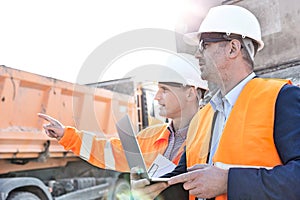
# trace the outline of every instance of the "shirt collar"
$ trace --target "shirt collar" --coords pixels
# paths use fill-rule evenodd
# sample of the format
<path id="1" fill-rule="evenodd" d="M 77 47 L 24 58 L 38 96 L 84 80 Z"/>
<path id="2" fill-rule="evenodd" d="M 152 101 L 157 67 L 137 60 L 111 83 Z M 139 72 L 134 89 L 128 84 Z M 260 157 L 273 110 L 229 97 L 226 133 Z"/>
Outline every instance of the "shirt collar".
<path id="1" fill-rule="evenodd" d="M 230 104 L 231 108 L 234 105 L 239 95 L 246 84 L 257 75 L 253 72 L 250 74 L 239 83 L 223 97 L 222 98 L 221 92 L 219 89 L 217 92 L 212 98 L 210 102 L 212 106 L 212 107 L 215 111 L 218 110 L 218 111 L 222 110 L 223 106 L 222 105 L 222 101 L 224 101 Z"/>
<path id="2" fill-rule="evenodd" d="M 176 132 L 174 131 L 173 126 L 173 122 L 172 120 L 169 124 L 165 124 L 162 128 L 164 129 L 161 133 L 155 140 L 153 144 L 154 144 L 160 141 L 160 140 L 164 140 L 168 141 L 170 136 L 170 134 L 174 133 L 175 137 L 179 137 L 186 138 L 188 130 L 189 125 L 181 129 L 180 129 Z M 167 129 L 168 131 L 165 130 Z"/>
<path id="3" fill-rule="evenodd" d="M 225 97 L 232 106 L 234 105 L 239 95 L 247 83 L 256 76 L 254 72 L 252 72 L 252 73 L 248 75 L 248 76 L 232 89 L 229 93 L 225 95 Z"/>
<path id="4" fill-rule="evenodd" d="M 178 137 L 185 138 L 186 138 L 187 133 L 189 125 L 176 131 L 174 130 L 173 125 L 173 120 L 168 127 L 168 128 L 170 132 L 170 133 L 174 133 L 175 137 L 180 136 Z"/>
<path id="5" fill-rule="evenodd" d="M 223 110 L 222 109 L 222 96 L 220 90 L 218 90 L 215 95 L 211 98 L 210 103 L 214 111 L 218 110 L 219 111 Z"/>

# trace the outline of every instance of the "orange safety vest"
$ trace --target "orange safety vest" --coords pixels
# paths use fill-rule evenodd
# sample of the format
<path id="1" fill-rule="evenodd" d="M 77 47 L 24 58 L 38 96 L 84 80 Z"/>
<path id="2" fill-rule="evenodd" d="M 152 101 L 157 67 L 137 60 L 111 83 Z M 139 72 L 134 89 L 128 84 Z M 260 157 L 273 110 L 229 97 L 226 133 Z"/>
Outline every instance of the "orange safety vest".
<path id="1" fill-rule="evenodd" d="M 74 154 L 79 156 L 90 163 L 98 167 L 106 169 L 110 169 L 122 172 L 129 172 L 130 170 L 119 138 L 113 138 L 109 139 L 103 138 L 97 138 L 95 134 L 90 132 L 80 131 L 77 130 L 73 127 L 66 127 L 64 135 L 59 142 L 67 150 L 71 150 Z M 137 136 L 140 147 L 143 154 L 146 166 L 149 167 L 157 156 L 159 154 L 163 154 L 168 146 L 169 137 L 170 133 L 167 124 L 159 124 L 147 128 L 141 131 Z M 179 150 L 176 157 L 171 161 L 177 165 L 184 150 L 185 142 Z"/>
<path id="2" fill-rule="evenodd" d="M 216 166 L 224 169 L 228 169 L 232 167 L 236 167 L 273 168 L 274 166 L 282 164 L 274 143 L 273 133 L 274 127 L 275 105 L 278 94 L 281 88 L 290 81 L 282 80 L 255 78 L 248 82 L 240 94 L 227 120 L 217 149 L 213 158 L 213 162 Z M 212 124 L 214 112 L 210 104 L 208 104 L 196 114 L 191 122 L 187 138 L 186 157 L 187 155 L 187 168 L 197 164 L 202 163 L 206 163 L 208 155 L 212 129 Z M 217 200 L 223 199 L 227 199 L 227 194 L 216 197 Z M 195 197 L 190 197 L 190 199 L 195 199 Z"/>

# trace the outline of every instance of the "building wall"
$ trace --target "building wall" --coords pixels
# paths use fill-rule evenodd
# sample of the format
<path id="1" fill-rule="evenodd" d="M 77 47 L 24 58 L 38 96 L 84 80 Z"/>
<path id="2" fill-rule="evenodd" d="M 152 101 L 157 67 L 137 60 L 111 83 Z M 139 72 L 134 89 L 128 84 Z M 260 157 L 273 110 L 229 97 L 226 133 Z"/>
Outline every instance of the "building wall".
<path id="1" fill-rule="evenodd" d="M 262 30 L 262 36 L 265 46 L 263 50 L 256 55 L 255 62 L 255 71 L 259 74 L 268 77 L 289 78 L 298 85 L 300 81 L 300 5 L 298 0 L 222 0 L 214 0 L 203 9 L 204 4 L 199 2 L 207 2 L 205 1 L 200 1 L 196 4 L 194 4 L 194 10 L 199 10 L 198 16 L 194 13 L 185 13 L 185 27 L 181 25 L 186 30 L 178 29 L 182 33 L 197 31 L 205 15 L 210 7 L 223 4 L 229 4 L 242 6 L 248 9 L 255 14 L 260 22 Z M 197 50 L 193 47 L 187 46 L 178 36 L 177 40 L 178 50 L 192 54 Z"/>
<path id="2" fill-rule="evenodd" d="M 256 62 L 255 69 L 257 73 L 265 76 L 285 78 L 289 78 L 296 83 L 300 83 L 300 34 L 299 36 L 300 28 L 300 6 L 299 1 L 295 0 L 243 0 L 233 4 L 242 6 L 253 12 L 259 19 L 262 29 L 262 35 L 265 46 L 263 50 L 256 55 L 255 62 Z"/>

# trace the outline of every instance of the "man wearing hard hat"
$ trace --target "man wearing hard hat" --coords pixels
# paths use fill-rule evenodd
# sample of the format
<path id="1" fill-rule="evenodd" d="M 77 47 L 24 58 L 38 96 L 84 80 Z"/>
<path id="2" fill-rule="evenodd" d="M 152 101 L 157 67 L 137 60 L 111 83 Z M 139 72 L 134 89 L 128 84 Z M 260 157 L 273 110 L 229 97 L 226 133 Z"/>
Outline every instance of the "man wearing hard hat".
<path id="1" fill-rule="evenodd" d="M 188 172 L 172 177 L 168 184 L 171 185 L 180 182 L 184 183 L 184 187 L 194 198 L 239 199 L 265 200 L 270 199 L 300 199 L 300 150 L 300 89 L 286 80 L 265 79 L 257 77 L 253 71 L 253 63 L 255 54 L 263 48 L 264 44 L 261 38 L 261 29 L 258 21 L 252 13 L 242 7 L 230 5 L 222 5 L 210 9 L 206 17 L 203 21 L 197 33 L 188 35 L 188 37 L 194 36 L 198 40 L 199 48 L 195 56 L 199 61 L 202 78 L 216 84 L 219 90 L 205 107 L 198 112 L 191 122 L 186 142 L 186 158 L 178 165 L 186 165 Z"/>
<path id="2" fill-rule="evenodd" d="M 152 80 L 158 81 L 158 90 L 155 97 L 160 107 L 159 114 L 163 117 L 171 119 L 170 123 L 154 125 L 147 128 L 138 133 L 137 138 L 144 156 L 145 164 L 149 167 L 158 154 L 162 154 L 177 165 L 184 150 L 186 135 L 190 121 L 195 114 L 199 109 L 199 104 L 203 98 L 205 93 L 208 89 L 207 82 L 201 79 L 199 68 L 192 63 L 186 56 L 176 54 L 166 56 L 163 62 L 153 67 L 148 66 L 149 73 L 146 73 L 147 76 L 146 81 Z M 46 134 L 50 137 L 57 138 L 59 142 L 67 150 L 72 150 L 75 154 L 80 156 L 95 166 L 102 168 L 107 168 L 123 172 L 130 172 L 124 152 L 119 138 L 113 138 L 109 139 L 97 138 L 91 133 L 80 131 L 73 127 L 66 127 L 58 121 L 47 115 L 39 114 L 39 117 L 51 122 L 44 126 Z M 105 147 L 109 142 L 112 149 L 113 157 L 108 160 L 105 156 Z M 81 148 L 91 148 L 89 155 L 81 155 Z M 85 142 L 85 138 L 93 138 Z M 114 166 L 109 164 L 114 162 Z"/>

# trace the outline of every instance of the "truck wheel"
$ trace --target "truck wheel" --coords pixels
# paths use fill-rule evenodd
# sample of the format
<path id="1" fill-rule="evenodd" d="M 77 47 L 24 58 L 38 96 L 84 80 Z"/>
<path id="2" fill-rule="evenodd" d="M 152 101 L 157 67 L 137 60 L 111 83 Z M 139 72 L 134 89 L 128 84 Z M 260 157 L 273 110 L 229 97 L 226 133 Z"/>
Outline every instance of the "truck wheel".
<path id="1" fill-rule="evenodd" d="M 23 199 L 30 200 L 40 200 L 40 198 L 34 194 L 30 192 L 20 191 L 14 191 L 16 192 L 12 192 L 8 197 L 7 200 L 25 200 Z"/>
<path id="2" fill-rule="evenodd" d="M 130 192 L 130 184 L 128 183 L 129 182 L 123 179 L 119 179 L 121 180 L 118 180 L 115 186 L 113 197 L 113 200 L 117 200 L 128 199 Z"/>

